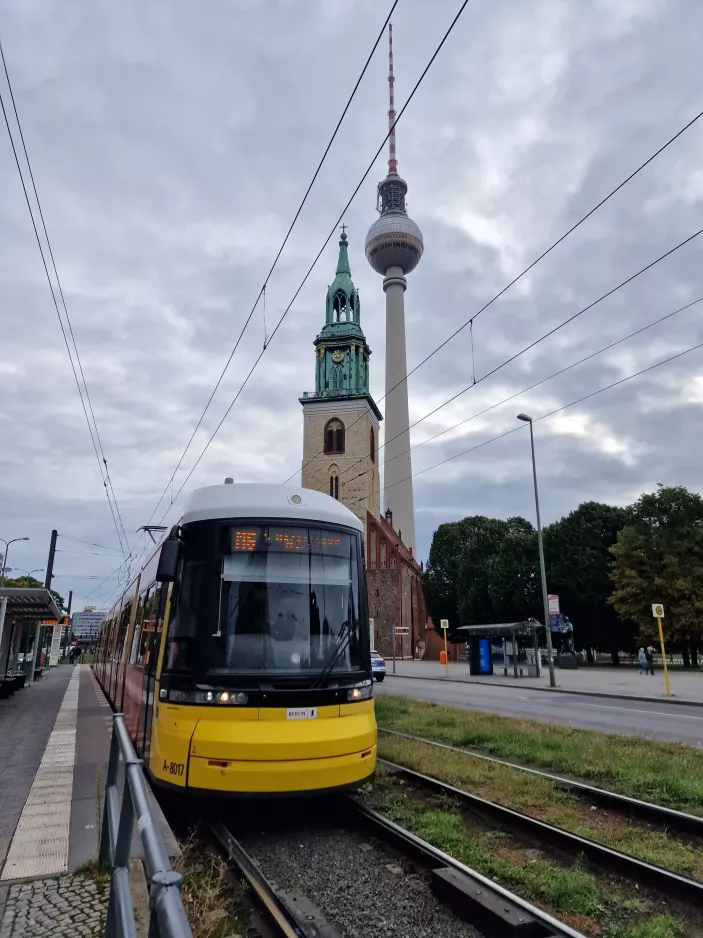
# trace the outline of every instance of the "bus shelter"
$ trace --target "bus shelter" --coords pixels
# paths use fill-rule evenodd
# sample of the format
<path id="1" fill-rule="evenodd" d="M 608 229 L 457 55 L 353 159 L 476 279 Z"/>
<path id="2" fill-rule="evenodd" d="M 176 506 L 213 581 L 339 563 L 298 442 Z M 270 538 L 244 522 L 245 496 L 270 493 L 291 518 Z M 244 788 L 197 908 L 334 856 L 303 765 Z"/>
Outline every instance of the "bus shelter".
<path id="1" fill-rule="evenodd" d="M 60 621 L 61 613 L 48 589 L 38 588 L 4 588 L 0 589 L 0 675 L 21 670 L 26 673 L 26 684 L 31 684 L 37 664 L 37 656 L 44 619 Z"/>
<path id="2" fill-rule="evenodd" d="M 504 649 L 506 638 L 511 641 L 513 677 L 517 678 L 522 676 L 537 677 L 541 676 L 541 662 L 538 643 L 538 630 L 544 627 L 537 620 L 531 619 L 521 622 L 460 626 L 455 631 L 461 634 L 467 644 L 467 654 L 471 674 L 494 674 L 492 645 L 496 641 L 502 642 Z M 526 654 L 524 663 L 519 662 L 519 647 L 521 638 L 524 650 L 530 650 L 532 654 Z M 507 675 L 507 652 L 504 658 Z"/>

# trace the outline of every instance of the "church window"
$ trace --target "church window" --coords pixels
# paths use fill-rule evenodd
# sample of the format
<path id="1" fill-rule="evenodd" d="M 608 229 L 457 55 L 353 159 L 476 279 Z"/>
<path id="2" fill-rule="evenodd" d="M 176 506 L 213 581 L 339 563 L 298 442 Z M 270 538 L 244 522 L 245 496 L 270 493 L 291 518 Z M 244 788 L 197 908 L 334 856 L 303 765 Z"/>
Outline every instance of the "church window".
<path id="1" fill-rule="evenodd" d="M 346 294 L 340 290 L 334 295 L 333 302 L 333 321 L 338 322 L 346 322 L 348 309 Z"/>
<path id="2" fill-rule="evenodd" d="M 325 453 L 345 453 L 345 431 L 344 424 L 339 420 L 334 418 L 326 423 L 324 434 L 324 449 Z"/>
<path id="3" fill-rule="evenodd" d="M 375 462 L 375 457 L 376 453 L 375 448 L 375 432 L 373 427 L 371 427 L 370 432 L 370 459 Z"/>
<path id="4" fill-rule="evenodd" d="M 387 545 L 385 540 L 381 542 L 381 557 L 380 564 L 382 568 L 385 568 L 387 564 Z"/>
<path id="5" fill-rule="evenodd" d="M 329 478 L 329 492 L 330 496 L 336 499 L 339 499 L 339 478 L 336 471 L 333 471 Z"/>
<path id="6" fill-rule="evenodd" d="M 396 567 L 396 554 L 394 551 L 391 556 L 391 567 Z"/>
<path id="7" fill-rule="evenodd" d="M 354 295 L 352 294 L 350 298 L 349 305 L 349 320 L 354 322 L 355 314 L 355 306 Z"/>
<path id="8" fill-rule="evenodd" d="M 333 366 L 332 371 L 332 390 L 343 390 L 343 376 L 341 363 Z"/>

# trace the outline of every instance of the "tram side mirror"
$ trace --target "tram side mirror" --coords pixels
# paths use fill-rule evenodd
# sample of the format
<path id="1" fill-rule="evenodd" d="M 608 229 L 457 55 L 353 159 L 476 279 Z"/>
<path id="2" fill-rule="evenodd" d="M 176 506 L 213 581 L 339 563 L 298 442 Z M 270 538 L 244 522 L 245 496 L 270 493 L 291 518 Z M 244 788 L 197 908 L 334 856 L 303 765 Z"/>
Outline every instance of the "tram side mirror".
<path id="1" fill-rule="evenodd" d="M 179 540 L 169 538 L 162 544 L 156 576 L 156 581 L 160 583 L 171 583 L 175 581 L 177 573 L 180 554 L 180 544 Z"/>

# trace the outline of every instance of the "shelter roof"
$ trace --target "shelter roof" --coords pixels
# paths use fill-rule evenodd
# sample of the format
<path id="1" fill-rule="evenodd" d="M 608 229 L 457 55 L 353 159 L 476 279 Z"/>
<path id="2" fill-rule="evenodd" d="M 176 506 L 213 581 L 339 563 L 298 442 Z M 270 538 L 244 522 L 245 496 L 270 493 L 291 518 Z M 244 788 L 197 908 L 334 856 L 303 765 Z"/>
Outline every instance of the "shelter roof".
<path id="1" fill-rule="evenodd" d="M 473 625 L 459 626 L 455 631 L 464 633 L 468 636 L 507 637 L 511 636 L 513 632 L 517 635 L 527 635 L 532 634 L 543 627 L 541 623 L 534 619 L 524 621 L 511 623 L 494 623 Z"/>
<path id="2" fill-rule="evenodd" d="M 60 619 L 62 615 L 48 589 L 40 588 L 30 588 L 2 587 L 0 591 L 0 600 L 6 597 L 7 601 L 6 618 L 35 620 L 40 619 Z"/>

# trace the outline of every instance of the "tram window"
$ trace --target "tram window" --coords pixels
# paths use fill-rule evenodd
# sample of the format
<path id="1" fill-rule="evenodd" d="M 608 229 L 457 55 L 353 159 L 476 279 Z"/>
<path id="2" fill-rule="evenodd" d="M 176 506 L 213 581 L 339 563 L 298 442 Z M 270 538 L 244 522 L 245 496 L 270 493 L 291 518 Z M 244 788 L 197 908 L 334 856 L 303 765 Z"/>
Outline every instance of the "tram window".
<path id="1" fill-rule="evenodd" d="M 356 535 L 336 530 L 314 527 L 203 522 L 192 526 L 185 535 L 183 572 L 171 598 L 171 616 L 164 669 L 205 673 L 240 671 L 277 671 L 295 673 L 322 669 L 342 639 L 335 670 L 356 670 L 363 667 L 360 617 L 362 613 L 360 540 Z"/>
<path id="2" fill-rule="evenodd" d="M 137 663 L 137 652 L 139 645 L 140 634 L 142 627 L 144 617 L 145 603 L 147 591 L 143 590 L 139 598 L 138 605 L 136 613 L 134 630 L 131 645 L 129 659 L 129 664 L 133 665 Z"/>
<path id="3" fill-rule="evenodd" d="M 145 604 L 145 609 L 144 622 L 141 634 L 137 662 L 139 666 L 147 667 L 150 663 L 152 656 L 152 650 L 156 645 L 154 638 L 156 631 L 157 610 L 159 603 L 159 598 L 162 590 L 159 584 L 154 583 L 150 589 Z"/>
<path id="4" fill-rule="evenodd" d="M 129 623 L 132 605 L 130 601 L 123 609 L 120 621 L 120 626 L 114 653 L 116 658 L 119 660 L 122 658 L 123 648 L 126 638 L 126 634 Z"/>

